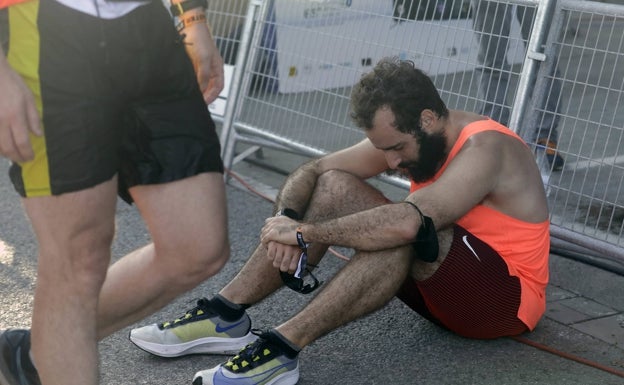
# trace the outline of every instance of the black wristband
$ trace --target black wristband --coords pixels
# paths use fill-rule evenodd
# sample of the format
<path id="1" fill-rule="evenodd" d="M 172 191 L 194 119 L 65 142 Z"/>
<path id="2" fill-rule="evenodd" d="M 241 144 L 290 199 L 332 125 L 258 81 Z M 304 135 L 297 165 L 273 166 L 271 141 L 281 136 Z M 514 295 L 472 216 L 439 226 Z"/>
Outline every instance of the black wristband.
<path id="1" fill-rule="evenodd" d="M 291 219 L 296 220 L 300 220 L 302 219 L 300 215 L 294 210 L 289 208 L 283 208 L 277 212 L 276 216 L 285 216 Z"/>
<path id="2" fill-rule="evenodd" d="M 185 0 L 178 3 L 171 4 L 169 8 L 173 16 L 178 17 L 182 15 L 185 12 L 192 9 L 199 8 L 206 9 L 208 5 L 207 0 Z"/>

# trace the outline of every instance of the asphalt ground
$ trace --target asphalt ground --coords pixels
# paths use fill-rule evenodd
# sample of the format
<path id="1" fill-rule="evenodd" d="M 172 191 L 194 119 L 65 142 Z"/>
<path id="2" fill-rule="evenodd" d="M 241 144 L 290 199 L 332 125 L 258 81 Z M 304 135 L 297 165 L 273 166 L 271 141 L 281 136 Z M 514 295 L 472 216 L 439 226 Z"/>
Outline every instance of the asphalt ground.
<path id="1" fill-rule="evenodd" d="M 624 277 L 552 254 L 551 263 L 551 281 L 548 292 L 549 310 L 534 332 L 522 336 L 525 342 L 507 338 L 486 341 L 461 338 L 428 322 L 395 299 L 379 311 L 329 334 L 310 345 L 300 355 L 301 385 L 320 384 L 490 384 L 609 385 L 624 384 L 624 315 Z M 271 202 L 258 194 L 271 195 L 275 187 L 247 178 L 247 188 L 232 178 L 227 187 L 232 258 L 220 273 L 179 298 L 156 314 L 101 341 L 101 385 L 158 384 L 190 384 L 194 372 L 224 362 L 225 356 L 192 356 L 174 359 L 157 358 L 136 348 L 127 338 L 132 327 L 175 318 L 183 314 L 200 297 L 213 295 L 236 274 L 257 242 L 257 234 L 265 218 L 271 214 Z M 36 244 L 18 198 L 7 177 L 8 162 L 0 159 L 0 328 L 29 327 L 36 267 Z M 248 310 L 255 328 L 268 328 L 278 324 L 302 307 L 311 298 L 285 289 Z M 118 206 L 117 233 L 112 253 L 117 258 L 149 241 L 149 236 L 135 208 L 120 201 Z M 346 262 L 328 253 L 317 271 L 319 279 L 327 281 Z M 579 318 L 572 317 L 575 302 L 577 313 L 585 312 L 585 323 L 613 318 L 621 322 L 620 326 L 596 327 L 594 331 L 579 331 Z M 266 181 L 279 181 L 282 177 L 268 174 L 264 169 L 246 165 L 240 171 Z M 537 343 L 541 348 L 558 350 L 554 353 L 529 345 L 526 341 Z M 606 332 L 606 337 L 598 335 L 600 331 Z"/>

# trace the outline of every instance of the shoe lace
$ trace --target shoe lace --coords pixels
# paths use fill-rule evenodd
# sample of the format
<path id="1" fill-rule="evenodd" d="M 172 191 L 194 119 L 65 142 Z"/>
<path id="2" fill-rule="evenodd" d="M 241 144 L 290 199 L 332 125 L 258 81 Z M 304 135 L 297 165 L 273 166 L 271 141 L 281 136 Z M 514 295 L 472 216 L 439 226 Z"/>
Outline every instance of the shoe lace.
<path id="1" fill-rule="evenodd" d="M 224 365 L 228 370 L 235 373 L 247 371 L 263 364 L 280 354 L 280 349 L 272 341 L 271 335 L 267 332 L 256 329 L 252 329 L 251 332 L 260 338 L 249 344 L 244 348 L 235 356 L 229 359 Z"/>
<path id="2" fill-rule="evenodd" d="M 206 297 L 198 299 L 195 307 L 187 311 L 186 311 L 184 315 L 172 321 L 167 321 L 159 324 L 158 326 L 160 329 L 164 329 L 179 325 L 179 324 L 188 322 L 198 317 L 203 317 L 201 318 L 209 317 L 215 315 L 215 313 L 210 306 L 210 302 Z"/>

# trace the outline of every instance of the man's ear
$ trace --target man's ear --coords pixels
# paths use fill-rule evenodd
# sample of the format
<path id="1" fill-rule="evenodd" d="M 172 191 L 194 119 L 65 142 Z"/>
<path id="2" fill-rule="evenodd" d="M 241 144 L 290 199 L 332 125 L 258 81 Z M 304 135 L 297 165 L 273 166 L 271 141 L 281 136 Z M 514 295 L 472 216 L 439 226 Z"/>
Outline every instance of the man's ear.
<path id="1" fill-rule="evenodd" d="M 424 109 L 421 113 L 420 120 L 422 129 L 427 130 L 427 131 L 431 129 L 435 123 L 437 119 L 437 116 L 432 110 L 428 109 Z"/>

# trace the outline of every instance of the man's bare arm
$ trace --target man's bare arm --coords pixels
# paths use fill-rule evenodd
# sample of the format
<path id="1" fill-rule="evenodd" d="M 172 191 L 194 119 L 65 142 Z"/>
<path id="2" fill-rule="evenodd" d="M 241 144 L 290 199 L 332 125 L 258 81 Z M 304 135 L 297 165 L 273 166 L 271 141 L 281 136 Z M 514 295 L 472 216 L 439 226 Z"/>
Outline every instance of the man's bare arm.
<path id="1" fill-rule="evenodd" d="M 262 242 L 276 241 L 287 244 L 296 244 L 296 231 L 298 227 L 307 242 L 317 242 L 354 248 L 360 250 L 381 250 L 405 245 L 413 242 L 421 224 L 420 216 L 414 207 L 406 203 L 396 203 L 382 206 L 332 220 L 316 223 L 300 223 L 282 218 L 268 219 L 262 231 Z M 490 143 L 472 143 L 458 154 L 438 181 L 411 194 L 406 199 L 418 206 L 424 214 L 433 218 L 436 229 L 445 228 L 455 222 L 477 204 L 482 201 L 494 187 L 500 171 L 496 148 L 489 149 Z"/>
<path id="2" fill-rule="evenodd" d="M 403 202 L 380 206 L 375 208 L 331 220 L 314 223 L 302 223 L 286 218 L 280 217 L 267 219 L 261 233 L 261 241 L 265 244 L 275 241 L 280 243 L 293 245 L 297 244 L 296 231 L 301 231 L 306 242 L 316 242 L 371 251 L 388 249 L 408 244 L 414 240 L 421 223 L 420 217 L 414 208 L 408 204 Z"/>
<path id="3" fill-rule="evenodd" d="M 500 133 L 492 132 L 485 132 L 471 137 L 436 182 L 416 191 L 408 196 L 407 200 L 419 206 L 425 215 L 431 216 L 437 229 L 445 228 L 456 222 L 474 207 L 485 200 L 496 190 L 501 176 L 504 151 L 500 141 Z"/>
<path id="4" fill-rule="evenodd" d="M 388 167 L 383 154 L 372 146 L 367 139 L 357 144 L 348 148 L 311 161 L 301 166 L 288 176 L 279 193 L 276 202 L 277 209 L 290 208 L 302 215 L 306 212 L 310 198 L 315 188 L 318 177 L 325 172 L 335 169 L 345 171 L 364 179 L 377 175 L 384 171 Z"/>
<path id="5" fill-rule="evenodd" d="M 178 17 L 181 24 L 180 34 L 183 36 L 186 50 L 193 64 L 200 89 L 204 97 L 205 103 L 210 104 L 215 100 L 224 87 L 224 79 L 223 60 L 215 43 L 212 34 L 205 17 L 205 10 L 200 7 L 188 10 Z M 171 5 L 176 4 L 181 2 L 181 0 L 172 0 Z"/>

